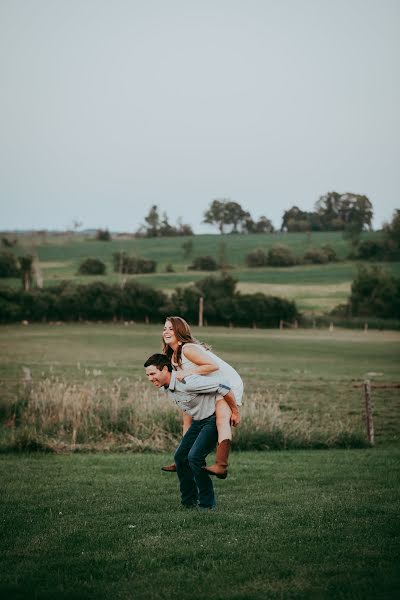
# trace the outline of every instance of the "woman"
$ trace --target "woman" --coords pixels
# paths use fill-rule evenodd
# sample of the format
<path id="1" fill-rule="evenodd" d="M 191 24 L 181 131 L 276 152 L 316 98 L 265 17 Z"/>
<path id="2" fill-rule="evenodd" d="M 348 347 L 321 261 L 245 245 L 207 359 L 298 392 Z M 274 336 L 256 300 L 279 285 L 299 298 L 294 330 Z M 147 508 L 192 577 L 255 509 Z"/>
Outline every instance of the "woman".
<path id="1" fill-rule="evenodd" d="M 235 397 L 236 403 L 240 407 L 243 393 L 243 381 L 234 368 L 210 351 L 210 347 L 200 342 L 192 336 L 189 325 L 182 317 L 172 316 L 166 319 L 163 331 L 163 351 L 171 360 L 172 365 L 177 371 L 177 379 L 181 381 L 186 377 L 194 374 L 199 375 L 207 375 L 218 372 L 221 374 L 221 382 L 225 381 L 229 384 Z M 216 459 L 216 464 L 210 467 L 202 467 L 208 472 L 222 479 L 226 478 L 227 474 L 228 459 L 232 436 L 231 425 L 236 426 L 240 421 L 240 415 L 238 411 L 232 412 L 225 400 L 221 397 L 216 400 L 216 423 L 218 431 L 218 443 Z M 183 436 L 189 428 L 192 420 L 190 415 L 183 413 Z M 161 468 L 166 471 L 176 471 L 175 464 Z"/>

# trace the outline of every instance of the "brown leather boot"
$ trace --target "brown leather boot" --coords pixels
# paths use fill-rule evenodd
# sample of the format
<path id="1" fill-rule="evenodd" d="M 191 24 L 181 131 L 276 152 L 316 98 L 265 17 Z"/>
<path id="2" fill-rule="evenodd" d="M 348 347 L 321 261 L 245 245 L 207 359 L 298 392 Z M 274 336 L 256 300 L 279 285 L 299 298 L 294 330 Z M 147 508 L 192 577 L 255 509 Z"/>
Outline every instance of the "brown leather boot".
<path id="1" fill-rule="evenodd" d="M 225 438 L 218 446 L 216 452 L 216 464 L 209 467 L 205 466 L 201 468 L 210 474 L 215 476 L 220 479 L 225 479 L 227 476 L 228 459 L 231 445 L 231 440 Z"/>
<path id="2" fill-rule="evenodd" d="M 176 465 L 174 464 L 170 464 L 172 465 L 169 465 L 161 467 L 161 470 L 168 472 L 176 472 Z"/>

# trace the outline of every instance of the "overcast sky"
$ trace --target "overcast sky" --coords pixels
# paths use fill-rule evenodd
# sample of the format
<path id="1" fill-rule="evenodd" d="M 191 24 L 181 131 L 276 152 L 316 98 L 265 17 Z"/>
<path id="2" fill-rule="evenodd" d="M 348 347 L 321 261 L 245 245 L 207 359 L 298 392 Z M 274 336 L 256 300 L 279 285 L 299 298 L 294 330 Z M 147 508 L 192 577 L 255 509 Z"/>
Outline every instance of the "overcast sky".
<path id="1" fill-rule="evenodd" d="M 394 208 L 400 208 L 400 0 L 0 0 L 0 184 L 1 214 L 0 229 L 66 229 L 77 219 L 86 227 L 104 227 L 121 231 L 135 231 L 153 203 L 166 212 L 173 224 L 179 216 L 199 233 L 211 230 L 201 223 L 205 210 L 214 198 L 229 198 L 241 204 L 255 219 L 264 214 L 279 228 L 283 211 L 294 205 L 309 211 L 320 196 L 329 191 L 362 193 L 373 202 L 376 228 L 391 218 Z"/>

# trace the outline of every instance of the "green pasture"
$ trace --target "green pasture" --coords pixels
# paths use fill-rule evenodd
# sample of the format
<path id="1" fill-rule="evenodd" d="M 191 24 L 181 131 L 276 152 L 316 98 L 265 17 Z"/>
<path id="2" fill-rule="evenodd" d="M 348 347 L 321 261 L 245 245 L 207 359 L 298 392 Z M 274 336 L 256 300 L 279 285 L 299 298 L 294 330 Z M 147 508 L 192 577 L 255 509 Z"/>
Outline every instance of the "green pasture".
<path id="1" fill-rule="evenodd" d="M 306 428 L 356 420 L 364 430 L 362 381 L 368 377 L 373 384 L 376 447 L 360 450 L 311 450 L 271 452 L 232 452 L 228 479 L 215 482 L 218 508 L 208 514 L 181 510 L 176 476 L 160 472 L 160 466 L 171 461 L 171 453 L 134 453 L 0 454 L 0 476 L 2 481 L 0 543 L 0 594 L 2 598 L 74 599 L 201 600 L 271 600 L 346 599 L 372 600 L 396 598 L 400 591 L 398 506 L 400 498 L 399 461 L 400 386 L 400 333 L 394 332 L 336 330 L 261 330 L 194 327 L 195 336 L 213 345 L 214 350 L 238 369 L 245 381 L 244 417 L 250 403 L 252 424 L 256 429 L 262 399 L 277 401 L 288 426 L 300 421 Z M 109 390 L 123 380 L 133 389 L 156 393 L 144 379 L 142 364 L 149 354 L 160 349 L 161 325 L 88 324 L 11 326 L 0 327 L 0 413 L 6 415 L 29 368 L 33 382 L 44 381 L 67 382 L 78 390 L 82 384 L 95 382 Z M 0 433 L 10 432 L 10 424 L 4 417 Z"/>
<path id="2" fill-rule="evenodd" d="M 362 381 L 369 373 L 376 372 L 376 381 L 400 382 L 400 371 L 398 367 L 400 355 L 400 336 L 399 332 L 359 331 L 335 329 L 332 333 L 328 330 L 273 330 L 215 327 L 193 328 L 194 335 L 212 346 L 216 352 L 238 369 L 245 379 L 248 386 L 259 388 L 272 382 L 277 383 L 283 378 L 292 380 Z M 161 350 L 161 339 L 162 325 L 128 324 L 87 324 L 11 325 L 0 327 L 0 365 L 2 378 L 15 377 L 23 366 L 30 367 L 36 376 L 50 368 L 61 374 L 75 373 L 78 365 L 101 370 L 105 378 L 126 377 L 136 377 L 142 374 L 142 364 L 149 354 Z"/>
<path id="3" fill-rule="evenodd" d="M 311 425 L 322 426 L 332 418 L 346 422 L 349 418 L 358 420 L 360 430 L 364 431 L 363 416 L 364 406 L 362 383 L 367 378 L 376 386 L 373 390 L 377 444 L 398 443 L 400 430 L 400 387 L 381 387 L 400 385 L 400 333 L 394 332 L 339 330 L 270 330 L 208 327 L 193 329 L 195 336 L 212 345 L 215 351 L 236 368 L 243 377 L 247 394 L 271 395 L 289 419 L 304 419 Z M 30 369 L 34 381 L 50 377 L 60 377 L 70 383 L 94 381 L 110 385 L 119 378 L 130 381 L 144 380 L 142 364 L 149 355 L 161 349 L 161 325 L 125 324 L 92 324 L 8 326 L 0 327 L 0 378 L 2 385 L 2 403 L 7 404 L 11 402 L 22 379 L 24 367 Z"/>
<path id="4" fill-rule="evenodd" d="M 161 473 L 160 466 L 171 457 L 167 455 L 136 455 L 0 456 L 0 475 L 2 482 L 0 544 L 0 595 L 6 599 L 40 598 L 44 600 L 58 598 L 73 599 L 168 600 L 174 598 L 185 600 L 270 600 L 347 599 L 372 600 L 397 598 L 400 591 L 398 507 L 400 454 L 398 450 L 370 450 L 263 453 L 233 453 L 229 478 L 215 482 L 219 506 L 215 512 L 201 513 L 180 509 L 176 476 Z"/>
<path id="5" fill-rule="evenodd" d="M 200 235 L 189 238 L 150 238 L 140 239 L 129 236 L 115 236 L 111 242 L 102 242 L 76 235 L 37 234 L 32 236 L 19 236 L 19 245 L 14 249 L 14 253 L 27 252 L 37 255 L 45 286 L 53 285 L 63 280 L 86 284 L 99 280 L 112 284 L 120 284 L 131 279 L 164 291 L 169 294 L 178 286 L 190 286 L 211 273 L 188 270 L 194 257 L 211 254 L 219 263 L 222 258 L 231 267 L 226 271 L 238 280 L 237 289 L 243 293 L 259 292 L 294 300 L 300 311 L 306 314 L 319 314 L 328 312 L 338 305 L 346 302 L 350 292 L 351 283 L 357 272 L 358 262 L 345 260 L 351 250 L 349 242 L 344 240 L 341 232 L 316 232 L 309 235 L 305 233 L 241 235 Z M 308 249 L 328 244 L 335 249 L 340 262 L 323 265 L 300 265 L 288 268 L 246 268 L 245 256 L 254 249 L 261 248 L 267 251 L 273 244 L 282 243 L 290 247 L 296 256 L 301 257 Z M 113 271 L 112 256 L 117 250 L 157 261 L 157 273 L 121 276 Z M 86 276 L 78 275 L 79 264 L 88 257 L 101 259 L 108 267 L 105 276 Z M 396 275 L 400 276 L 400 263 L 378 263 L 381 267 Z M 182 244 L 190 239 L 193 243 L 193 253 L 185 259 Z M 15 287 L 21 286 L 17 279 L 2 279 L 3 284 Z M 364 239 L 377 239 L 382 235 L 378 232 L 363 233 Z M 166 273 L 166 265 L 172 265 L 174 272 Z"/>
<path id="6" fill-rule="evenodd" d="M 286 244 L 298 256 L 302 256 L 309 248 L 329 244 L 334 248 L 339 258 L 343 260 L 351 250 L 348 240 L 343 239 L 342 232 L 315 232 L 310 235 L 306 233 L 284 233 L 241 235 L 199 235 L 187 237 L 137 238 L 128 235 L 122 236 L 114 235 L 112 240 L 108 242 L 100 242 L 91 237 L 85 238 L 79 235 L 47 235 L 19 236 L 18 241 L 21 247 L 35 249 L 41 261 L 79 261 L 87 257 L 95 257 L 105 261 L 111 261 L 113 252 L 122 250 L 130 254 L 135 254 L 156 260 L 160 263 L 160 271 L 168 262 L 180 267 L 189 265 L 193 257 L 206 255 L 210 255 L 217 259 L 224 253 L 228 263 L 234 266 L 243 266 L 245 262 L 245 255 L 256 248 L 261 248 L 266 251 L 275 244 Z M 185 260 L 182 244 L 189 240 L 193 241 L 193 252 L 189 258 Z M 378 232 L 365 232 L 362 237 L 366 239 L 376 239 L 382 235 Z"/>

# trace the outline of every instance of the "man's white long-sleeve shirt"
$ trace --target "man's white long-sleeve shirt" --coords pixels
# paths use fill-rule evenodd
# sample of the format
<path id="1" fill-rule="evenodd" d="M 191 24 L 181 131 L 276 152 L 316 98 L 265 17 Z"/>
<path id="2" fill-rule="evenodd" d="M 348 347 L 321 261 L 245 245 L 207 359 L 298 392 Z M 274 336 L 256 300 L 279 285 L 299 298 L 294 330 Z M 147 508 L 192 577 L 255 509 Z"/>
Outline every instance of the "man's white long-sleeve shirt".
<path id="1" fill-rule="evenodd" d="M 220 378 L 210 375 L 193 375 L 187 376 L 182 382 L 176 379 L 177 372 L 172 370 L 170 383 L 166 390 L 168 394 L 174 401 L 180 409 L 191 415 L 194 420 L 202 420 L 214 414 L 216 399 L 229 393 L 231 389 L 227 383 L 221 382 Z"/>

